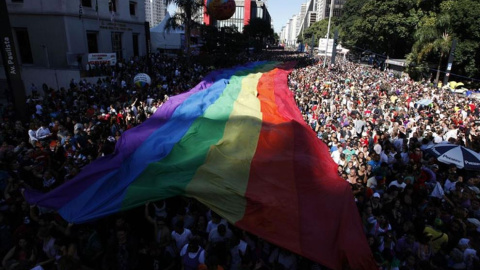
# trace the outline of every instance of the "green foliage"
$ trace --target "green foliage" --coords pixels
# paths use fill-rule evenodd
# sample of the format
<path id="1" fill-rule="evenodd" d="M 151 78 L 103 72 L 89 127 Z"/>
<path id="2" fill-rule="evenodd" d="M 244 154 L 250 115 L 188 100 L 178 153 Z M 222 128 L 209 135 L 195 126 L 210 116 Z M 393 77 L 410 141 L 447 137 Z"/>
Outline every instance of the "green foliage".
<path id="1" fill-rule="evenodd" d="M 302 43 L 308 42 L 310 45 L 312 36 L 314 37 L 315 45 L 316 46 L 318 46 L 318 42 L 320 38 L 326 37 L 326 36 L 328 29 L 328 19 L 324 19 L 313 24 L 297 37 L 297 42 Z M 336 26 L 336 20 L 332 20 L 330 31 L 331 37 L 332 39 L 333 30 Z"/>
<path id="2" fill-rule="evenodd" d="M 451 25 L 453 33 L 458 40 L 458 45 L 455 54 L 455 59 L 452 72 L 470 77 L 480 78 L 480 2 L 475 0 L 458 0 L 456 1 L 445 1 L 451 3 L 450 8 L 448 11 L 451 18 Z"/>
<path id="3" fill-rule="evenodd" d="M 371 50 L 383 53 L 395 58 L 403 58 L 410 50 L 413 39 L 413 33 L 418 21 L 420 14 L 415 8 L 415 0 L 409 0 L 397 1 L 395 0 L 387 0 L 383 1 L 367 1 L 358 12 L 359 17 L 355 19 L 351 28 L 354 32 L 355 36 L 350 37 L 349 35 L 341 39 L 354 39 L 346 43 L 352 46 L 363 48 L 367 47 Z"/>
<path id="4" fill-rule="evenodd" d="M 343 8 L 343 13 L 340 19 L 340 40 L 343 46 L 349 48 L 353 48 L 360 44 L 360 39 L 364 35 L 362 30 L 355 27 L 355 21 L 362 19 L 359 12 L 368 1 L 369 0 L 347 0 Z"/>
<path id="5" fill-rule="evenodd" d="M 339 21 L 340 29 L 340 41 L 342 45 L 355 51 L 369 50 L 379 53 L 385 53 L 392 58 L 402 58 L 406 56 L 410 64 L 409 70 L 417 74 L 427 73 L 433 68 L 444 70 L 453 38 L 458 41 L 453 65 L 452 73 L 478 78 L 480 77 L 480 0 L 393 0 L 347 0 L 344 6 L 343 15 Z"/>
<path id="6" fill-rule="evenodd" d="M 187 57 L 191 56 L 190 55 L 191 33 L 192 29 L 199 26 L 199 24 L 195 22 L 196 17 L 204 15 L 196 12 L 196 11 L 201 9 L 204 5 L 202 0 L 165 0 L 166 5 L 175 4 L 178 8 L 179 11 L 175 13 L 167 20 L 165 28 L 167 32 L 172 29 L 184 29 L 186 38 L 186 47 Z"/>

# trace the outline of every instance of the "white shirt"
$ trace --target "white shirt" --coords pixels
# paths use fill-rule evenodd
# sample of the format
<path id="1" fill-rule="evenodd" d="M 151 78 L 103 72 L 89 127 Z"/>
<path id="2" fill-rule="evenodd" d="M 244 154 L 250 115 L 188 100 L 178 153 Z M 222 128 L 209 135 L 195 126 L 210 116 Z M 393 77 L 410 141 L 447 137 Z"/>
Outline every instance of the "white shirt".
<path id="1" fill-rule="evenodd" d="M 212 243 L 216 243 L 228 240 L 229 239 L 233 236 L 233 233 L 227 228 L 224 236 L 221 236 L 219 232 L 218 233 L 218 228 L 214 229 L 209 233 L 208 241 Z"/>
<path id="2" fill-rule="evenodd" d="M 221 219 L 219 223 L 217 224 L 213 222 L 212 221 L 212 220 L 209 221 L 207 225 L 206 232 L 209 233 L 214 229 L 215 229 L 219 226 L 217 225 L 224 224 L 226 227 L 227 225 L 227 223 L 225 219 Z"/>
<path id="3" fill-rule="evenodd" d="M 50 130 L 46 127 L 41 126 L 36 132 L 36 138 L 41 139 L 43 139 L 47 137 L 51 134 Z"/>
<path id="4" fill-rule="evenodd" d="M 239 254 L 239 252 L 243 255 L 245 255 L 247 248 L 247 244 L 245 241 L 241 240 L 240 239 L 240 243 L 237 245 L 231 248 L 230 252 L 231 254 L 231 270 L 235 270 L 240 269 L 242 259 Z"/>
<path id="5" fill-rule="evenodd" d="M 445 193 L 444 192 L 443 188 L 442 188 L 440 183 L 438 182 L 437 182 L 433 190 L 430 195 L 432 197 L 437 197 L 435 198 L 443 199 Z"/>
<path id="6" fill-rule="evenodd" d="M 340 151 L 339 153 L 338 149 L 334 151 L 331 154 L 331 156 L 334 162 L 338 164 L 339 164 L 340 160 Z"/>
<path id="7" fill-rule="evenodd" d="M 36 114 L 41 115 L 43 110 L 42 106 L 39 104 L 37 104 L 35 108 L 36 108 Z"/>
<path id="8" fill-rule="evenodd" d="M 188 241 L 192 238 L 192 234 L 190 230 L 185 228 L 182 234 L 178 234 L 176 231 L 172 231 L 171 234 L 173 239 L 175 240 L 176 246 L 179 249 L 188 243 Z"/>
<path id="9" fill-rule="evenodd" d="M 457 129 L 452 129 L 448 131 L 443 138 L 445 141 L 449 141 L 447 140 L 452 137 L 456 139 L 457 139 L 457 133 L 458 133 Z"/>
<path id="10" fill-rule="evenodd" d="M 289 252 L 285 253 L 279 252 L 278 248 L 274 250 L 270 256 L 269 261 L 272 263 L 276 261 L 285 268 L 282 269 L 291 270 L 296 270 L 297 268 L 297 260 L 294 254 L 293 254 Z"/>
<path id="11" fill-rule="evenodd" d="M 196 257 L 199 252 L 200 252 L 199 257 L 199 264 L 204 264 L 205 262 L 205 252 L 203 248 L 199 247 L 200 248 L 196 251 L 198 252 L 188 252 L 188 257 L 192 259 Z M 180 252 L 180 256 L 183 257 L 187 252 L 187 251 L 189 244 L 185 244 L 181 250 Z"/>
<path id="12" fill-rule="evenodd" d="M 449 179 L 448 178 L 445 182 L 444 186 L 444 190 L 448 192 L 447 193 L 454 191 L 456 187 L 456 182 L 454 182 Z"/>
<path id="13" fill-rule="evenodd" d="M 402 190 L 406 187 L 406 183 L 404 182 L 400 184 L 397 180 L 392 181 L 389 185 L 389 187 L 394 186 L 401 188 Z"/>
<path id="14" fill-rule="evenodd" d="M 38 141 L 37 137 L 36 136 L 36 131 L 34 130 L 29 130 L 28 132 L 29 138 L 31 142 Z"/>

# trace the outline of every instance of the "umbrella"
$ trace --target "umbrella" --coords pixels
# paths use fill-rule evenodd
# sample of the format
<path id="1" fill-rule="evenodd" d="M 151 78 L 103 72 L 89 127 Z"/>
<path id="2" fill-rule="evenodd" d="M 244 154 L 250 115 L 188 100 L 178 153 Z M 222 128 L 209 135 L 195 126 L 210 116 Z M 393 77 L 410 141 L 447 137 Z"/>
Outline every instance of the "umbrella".
<path id="1" fill-rule="evenodd" d="M 468 148 L 459 145 L 449 144 L 438 144 L 426 150 L 426 152 L 437 158 L 437 160 L 443 163 L 456 165 L 456 167 L 460 169 L 475 170 L 480 170 L 480 154 Z"/>

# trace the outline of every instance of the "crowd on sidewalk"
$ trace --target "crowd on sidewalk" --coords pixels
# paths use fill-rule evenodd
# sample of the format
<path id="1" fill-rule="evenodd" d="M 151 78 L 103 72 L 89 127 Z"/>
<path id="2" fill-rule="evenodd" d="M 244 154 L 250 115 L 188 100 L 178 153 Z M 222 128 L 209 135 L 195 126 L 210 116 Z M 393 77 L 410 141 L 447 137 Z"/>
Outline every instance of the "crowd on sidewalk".
<path id="1" fill-rule="evenodd" d="M 21 194 L 21 188 L 32 188 L 46 192 L 73 178 L 83 167 L 99 157 L 113 153 L 116 142 L 123 132 L 146 121 L 169 97 L 191 89 L 213 68 L 178 59 L 153 55 L 150 73 L 141 59 L 118 64 L 111 71 L 111 75 L 93 83 L 72 80 L 69 86 L 55 90 L 46 85 L 34 87 L 27 101 L 30 118 L 28 123 L 15 120 L 12 104 L 0 107 L 2 119 L 0 131 L 0 269 L 63 269 L 245 269 L 321 269 L 320 266 L 236 228 L 196 201 L 185 198 L 174 198 L 156 202 L 88 224 L 68 224 L 58 214 L 34 205 L 28 205 Z M 390 269 L 480 269 L 477 251 L 480 246 L 480 180 L 475 172 L 464 171 L 438 162 L 424 153 L 426 148 L 439 143 L 461 144 L 480 151 L 480 123 L 478 101 L 436 89 L 427 82 L 415 82 L 407 76 L 346 62 L 325 68 L 314 59 L 297 58 L 299 64 L 289 76 L 289 84 L 305 120 L 330 149 L 332 158 L 338 165 L 338 174 L 351 184 L 370 246 L 380 267 Z M 299 56 L 271 52 L 267 55 L 243 55 L 234 59 L 236 63 L 267 59 L 286 61 Z M 132 86 L 133 77 L 143 71 L 152 76 L 152 87 L 140 91 Z"/>
<path id="2" fill-rule="evenodd" d="M 296 69 L 290 74 L 289 83 L 299 107 L 306 121 L 330 150 L 332 159 L 338 164 L 338 174 L 351 185 L 371 248 L 377 262 L 385 269 L 479 269 L 480 227 L 480 172 L 461 170 L 454 165 L 443 164 L 425 150 L 437 144 L 454 144 L 480 151 L 480 114 L 478 100 L 437 88 L 429 81 L 415 82 L 407 75 L 389 70 L 383 71 L 366 66 L 347 62 L 341 62 L 328 68 L 319 63 Z"/>

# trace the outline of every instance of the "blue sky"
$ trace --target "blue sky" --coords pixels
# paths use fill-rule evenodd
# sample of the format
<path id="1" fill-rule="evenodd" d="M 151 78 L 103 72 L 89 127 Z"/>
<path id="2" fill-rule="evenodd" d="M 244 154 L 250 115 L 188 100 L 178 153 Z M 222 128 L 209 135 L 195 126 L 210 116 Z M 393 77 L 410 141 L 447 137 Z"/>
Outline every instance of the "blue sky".
<path id="1" fill-rule="evenodd" d="M 307 3 L 307 0 L 268 0 L 268 9 L 273 21 L 274 29 L 276 33 L 280 32 L 282 27 L 286 25 L 287 21 L 294 15 L 300 13 L 300 8 L 302 3 Z"/>

